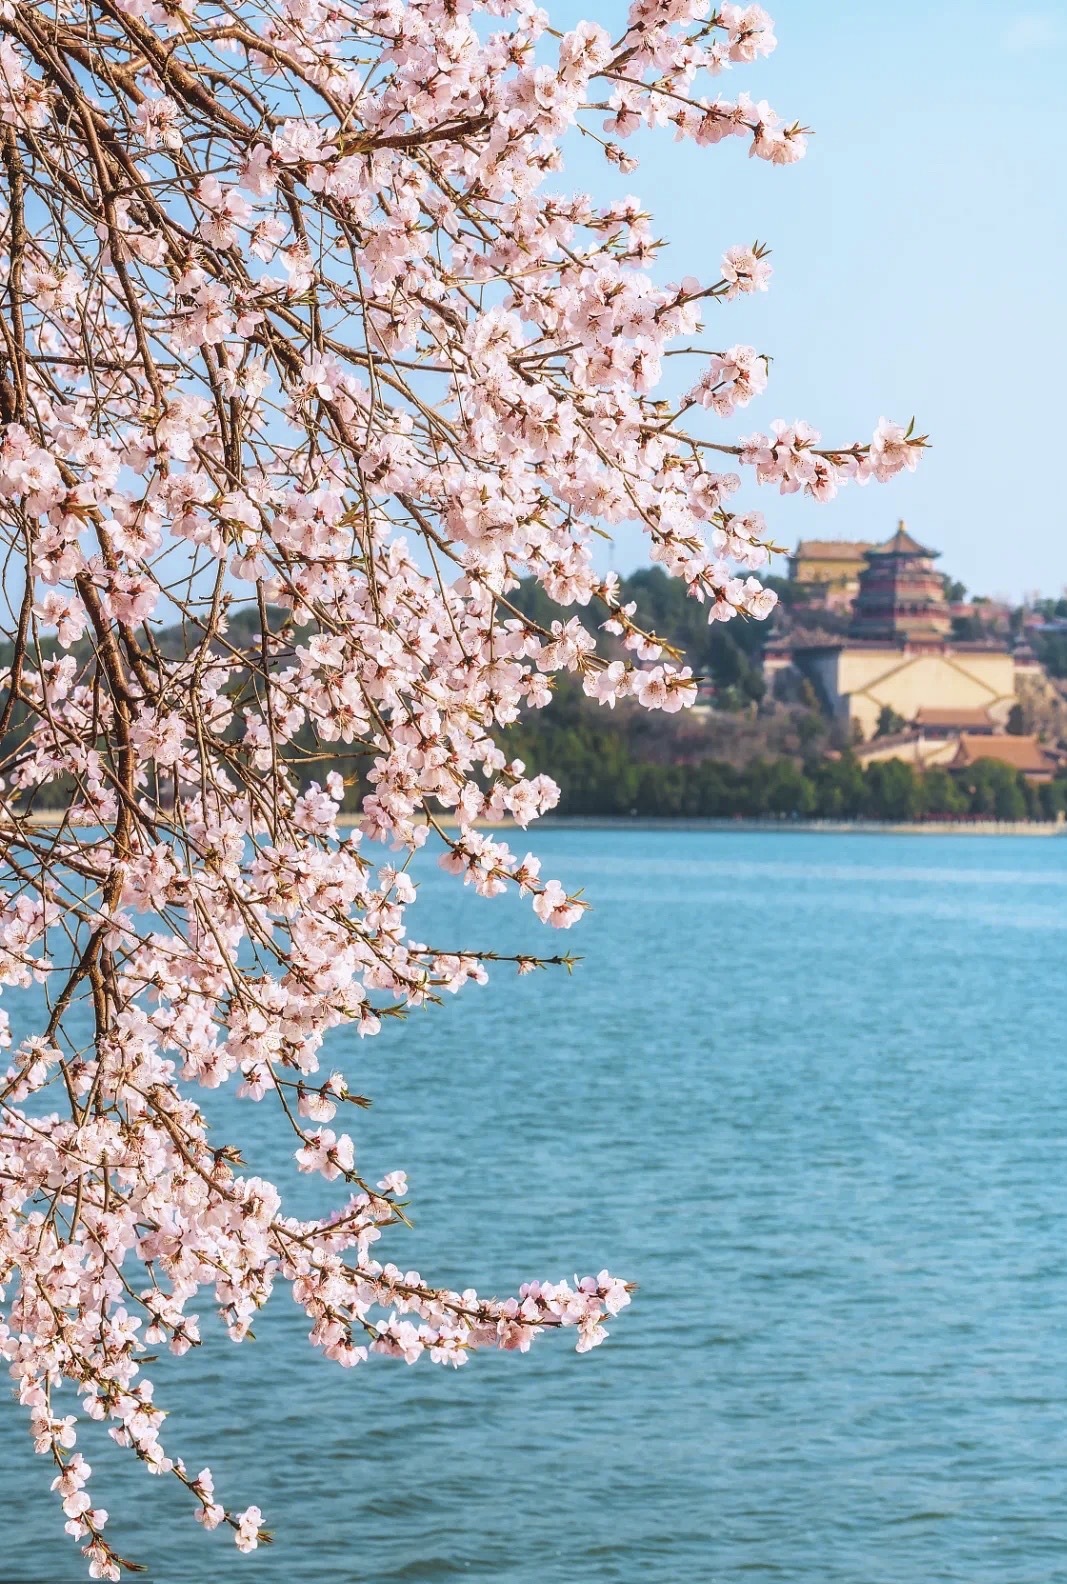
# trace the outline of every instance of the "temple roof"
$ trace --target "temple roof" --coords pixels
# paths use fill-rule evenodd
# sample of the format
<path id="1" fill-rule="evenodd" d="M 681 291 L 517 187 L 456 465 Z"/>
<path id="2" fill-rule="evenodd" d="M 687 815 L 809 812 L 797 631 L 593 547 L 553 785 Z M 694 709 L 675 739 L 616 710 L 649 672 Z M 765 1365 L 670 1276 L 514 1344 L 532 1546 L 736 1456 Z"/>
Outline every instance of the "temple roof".
<path id="1" fill-rule="evenodd" d="M 843 634 L 816 628 L 805 628 L 778 639 L 772 639 L 767 646 L 768 651 L 773 644 L 780 644 L 790 652 L 798 652 L 806 650 L 821 650 L 844 647 L 847 641 Z"/>
<path id="2" fill-rule="evenodd" d="M 961 730 L 968 728 L 975 732 L 992 731 L 993 723 L 988 710 L 983 708 L 945 707 L 921 706 L 915 716 L 915 724 L 921 727 L 941 729 L 955 728 Z"/>
<path id="3" fill-rule="evenodd" d="M 895 534 L 887 541 L 868 550 L 870 555 L 915 555 L 936 558 L 940 553 L 922 545 L 910 535 L 904 521 L 900 520 Z"/>
<path id="4" fill-rule="evenodd" d="M 799 540 L 793 556 L 798 557 L 805 556 L 818 559 L 828 559 L 846 561 L 863 561 L 874 547 L 872 543 L 867 541 L 825 540 Z"/>
<path id="5" fill-rule="evenodd" d="M 961 733 L 957 753 L 951 768 L 969 767 L 984 758 L 998 761 L 1025 773 L 1048 773 L 1055 769 L 1059 756 L 1045 748 L 1035 736 L 1000 734 L 983 736 Z"/>

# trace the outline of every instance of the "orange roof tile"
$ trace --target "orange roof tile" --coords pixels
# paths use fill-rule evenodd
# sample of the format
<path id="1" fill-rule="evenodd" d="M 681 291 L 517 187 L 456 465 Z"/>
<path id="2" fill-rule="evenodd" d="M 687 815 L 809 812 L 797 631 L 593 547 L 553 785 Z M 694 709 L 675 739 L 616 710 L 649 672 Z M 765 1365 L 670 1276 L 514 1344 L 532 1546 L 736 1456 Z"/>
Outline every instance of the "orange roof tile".
<path id="1" fill-rule="evenodd" d="M 795 558 L 807 557 L 814 559 L 847 560 L 862 561 L 873 548 L 872 542 L 847 541 L 800 540 L 794 553 Z"/>
<path id="2" fill-rule="evenodd" d="M 1056 768 L 1058 756 L 1046 750 L 1034 736 L 999 734 L 983 736 L 961 733 L 959 745 L 953 764 L 954 769 L 968 767 L 984 758 L 998 761 L 1025 773 L 1048 773 Z"/>
<path id="3" fill-rule="evenodd" d="M 968 728 L 986 728 L 993 725 L 987 709 L 981 708 L 953 708 L 921 707 L 917 712 L 915 718 L 916 725 L 926 727 L 957 728 L 962 730 Z"/>

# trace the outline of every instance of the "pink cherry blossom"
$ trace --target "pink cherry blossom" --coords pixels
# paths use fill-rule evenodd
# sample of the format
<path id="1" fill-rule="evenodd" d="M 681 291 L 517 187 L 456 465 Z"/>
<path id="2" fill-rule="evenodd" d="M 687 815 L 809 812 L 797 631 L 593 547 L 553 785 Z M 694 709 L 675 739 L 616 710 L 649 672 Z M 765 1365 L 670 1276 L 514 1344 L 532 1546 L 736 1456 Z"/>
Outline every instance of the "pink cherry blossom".
<path id="1" fill-rule="evenodd" d="M 257 1506 L 250 1506 L 237 1516 L 237 1526 L 235 1534 L 235 1541 L 239 1550 L 246 1553 L 254 1550 L 258 1547 L 262 1512 Z"/>
<path id="2" fill-rule="evenodd" d="M 600 1344 L 631 1290 L 608 1271 L 486 1299 L 390 1262 L 402 1244 L 408 1178 L 386 1161 L 364 1169 L 355 1042 L 508 966 L 522 974 L 572 956 L 419 940 L 419 849 L 430 843 L 443 870 L 485 899 L 516 893 L 549 928 L 571 929 L 589 905 L 512 837 L 558 805 L 552 767 L 517 759 L 508 728 L 550 702 L 561 673 L 604 708 L 687 709 L 698 686 L 600 567 L 596 547 L 615 529 L 642 531 L 649 554 L 716 622 L 768 616 L 771 529 L 757 510 L 731 508 L 743 482 L 816 499 L 917 466 L 925 438 L 883 418 L 870 440 L 826 444 L 807 421 L 757 418 L 750 436 L 731 439 L 720 423 L 764 395 L 769 359 L 747 344 L 708 349 L 704 317 L 772 280 L 764 244 L 728 246 L 718 275 L 667 277 L 654 218 L 639 191 L 607 200 L 568 190 L 567 158 L 578 143 L 602 150 L 611 177 L 639 169 L 625 143 L 641 130 L 788 166 L 804 154 L 806 130 L 744 90 L 729 98 L 716 87 L 775 48 L 774 26 L 760 7 L 634 0 L 617 32 L 582 20 L 561 33 L 539 7 L 510 0 L 250 4 L 215 14 L 191 0 L 23 0 L 0 7 L 5 352 L 0 391 L 0 535 L 10 579 L 4 641 L 0 807 L 10 857 L 0 898 L 0 988 L 23 1014 L 47 992 L 49 1021 L 17 1036 L 1 1011 L 0 1351 L 37 1453 L 52 1459 L 57 1516 L 95 1578 L 119 1579 L 122 1566 L 81 1445 L 106 1433 L 148 1473 L 179 1482 L 194 1518 L 249 1553 L 270 1538 L 257 1505 L 236 1511 L 207 1468 L 191 1478 L 179 1456 L 183 1427 L 154 1396 L 151 1356 L 185 1357 L 216 1323 L 238 1345 L 280 1286 L 305 1314 L 310 1344 L 346 1371 L 384 1357 L 462 1367 L 483 1347 L 523 1354 L 548 1332 L 568 1329 L 580 1353 Z M 201 1093 L 225 1086 L 246 1106 L 277 1131 L 289 1167 L 277 1184 L 254 1174 L 235 1138 L 210 1128 Z M 292 1214 L 293 1173 L 321 1197 L 315 1214 Z M 543 623 L 527 613 L 525 577 L 555 604 Z M 50 832 L 29 817 L 40 806 L 59 811 Z"/>
<path id="3" fill-rule="evenodd" d="M 351 1173 L 354 1167 L 354 1148 L 351 1138 L 343 1134 L 339 1136 L 329 1129 L 321 1129 L 308 1137 L 306 1144 L 295 1155 L 300 1170 L 304 1172 L 319 1172 L 328 1180 L 332 1180 L 344 1173 Z"/>
<path id="4" fill-rule="evenodd" d="M 771 276 L 773 272 L 772 267 L 753 249 L 735 244 L 724 254 L 721 266 L 723 278 L 727 283 L 726 298 L 733 298 L 738 295 L 768 290 Z"/>

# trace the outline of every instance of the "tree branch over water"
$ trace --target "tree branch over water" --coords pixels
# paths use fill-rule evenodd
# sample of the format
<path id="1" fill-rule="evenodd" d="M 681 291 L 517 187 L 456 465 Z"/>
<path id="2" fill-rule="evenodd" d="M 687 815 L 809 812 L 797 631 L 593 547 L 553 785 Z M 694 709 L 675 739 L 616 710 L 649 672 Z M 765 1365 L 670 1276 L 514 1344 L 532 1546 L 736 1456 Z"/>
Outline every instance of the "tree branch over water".
<path id="1" fill-rule="evenodd" d="M 97 1578 L 129 1568 L 91 1496 L 71 1397 L 152 1472 L 179 1479 L 206 1527 L 230 1526 L 242 1551 L 267 1538 L 257 1506 L 237 1514 L 183 1463 L 141 1367 L 146 1347 L 184 1354 L 201 1340 L 193 1305 L 209 1294 L 238 1343 L 280 1278 L 309 1316 L 311 1342 L 344 1367 L 378 1354 L 459 1365 L 481 1346 L 523 1351 L 546 1329 L 573 1328 L 580 1352 L 599 1342 L 630 1290 L 606 1270 L 573 1283 L 531 1282 L 506 1301 L 443 1289 L 376 1257 L 382 1231 L 405 1220 L 403 1172 L 365 1182 L 339 1116 L 366 1101 L 320 1064 L 331 1031 L 376 1035 L 387 1020 L 484 977 L 499 955 L 412 939 L 410 860 L 435 829 L 446 868 L 485 896 L 518 890 L 545 924 L 569 928 L 587 904 L 474 823 L 510 815 L 523 827 L 557 803 L 556 783 L 505 756 L 498 733 L 551 698 L 555 676 L 569 672 L 592 700 L 677 712 L 696 697 L 692 672 L 638 621 L 592 553 L 615 524 L 640 524 L 652 556 L 716 622 L 768 614 L 775 597 L 756 577 L 769 552 L 763 517 L 731 508 L 740 478 L 828 500 L 848 479 L 886 479 L 918 462 L 924 439 L 883 419 L 869 441 L 826 445 L 803 421 L 724 441 L 712 427 L 764 391 L 769 360 L 754 348 L 695 345 L 704 311 L 769 285 L 768 248 L 730 239 L 713 278 L 664 284 L 651 220 L 638 201 L 556 195 L 567 141 L 584 136 L 628 174 L 630 134 L 659 123 L 703 146 L 739 138 L 756 158 L 787 166 L 804 153 L 805 130 L 747 96 L 710 98 L 710 78 L 769 53 L 775 39 L 760 7 L 725 5 L 702 21 L 660 0 L 636 0 L 616 39 L 596 23 L 554 34 L 538 9 L 413 2 L 74 0 L 66 7 L 13 3 L 0 15 L 0 532 L 4 545 L 3 823 L 7 868 L 0 932 L 0 980 L 18 993 L 44 986 L 49 1019 L 17 1044 L 0 1090 L 0 1277 L 8 1291 L 1 1345 L 74 1537 Z M 294 1219 L 233 1142 L 213 1143 L 197 1094 L 224 1084 L 274 1111 L 298 1170 L 339 1185 L 335 1204 L 319 1219 Z M 346 769 L 307 778 L 310 764 L 351 753 L 366 769 L 358 831 L 338 833 Z M 524 575 L 574 614 L 542 625 L 514 602 Z M 59 796 L 60 827 L 43 833 L 27 813 Z M 600 628 L 620 642 L 624 659 L 606 656 Z M 518 957 L 519 971 L 572 957 Z"/>

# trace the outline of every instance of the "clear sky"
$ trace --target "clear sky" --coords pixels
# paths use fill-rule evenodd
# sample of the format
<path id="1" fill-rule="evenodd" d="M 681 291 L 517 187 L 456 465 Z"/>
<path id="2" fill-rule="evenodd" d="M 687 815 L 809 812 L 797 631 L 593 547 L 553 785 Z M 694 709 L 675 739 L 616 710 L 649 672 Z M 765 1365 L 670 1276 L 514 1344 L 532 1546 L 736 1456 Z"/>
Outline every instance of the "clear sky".
<path id="1" fill-rule="evenodd" d="M 798 536 L 884 538 L 902 516 L 919 539 L 943 552 L 939 566 L 982 594 L 1060 593 L 1067 582 L 1067 510 L 1060 470 L 1067 453 L 1062 391 L 1067 365 L 1067 256 L 1065 88 L 1067 81 L 1067 1 L 967 0 L 765 0 L 780 44 L 771 59 L 724 74 L 716 84 L 730 98 L 743 88 L 815 130 L 806 159 L 784 170 L 748 158 L 740 139 L 706 150 L 674 142 L 670 130 L 628 145 L 641 156 L 641 167 L 622 182 L 654 212 L 657 234 L 671 239 L 662 274 L 713 277 L 725 246 L 758 238 L 772 244 L 775 273 L 769 293 L 709 312 L 707 344 L 751 343 L 774 356 L 768 393 L 719 428 L 734 435 L 766 427 L 774 417 L 807 417 L 832 444 L 868 438 L 879 416 L 916 420 L 934 444 L 917 471 L 883 486 L 848 487 L 828 506 L 757 491 L 777 542 L 792 545 Z M 622 0 L 571 0 L 562 8 L 547 1 L 556 26 L 586 14 L 618 33 Z M 605 175 L 579 157 L 558 185 L 606 191 Z M 625 571 L 642 558 L 638 534 L 620 536 L 613 561 Z"/>

